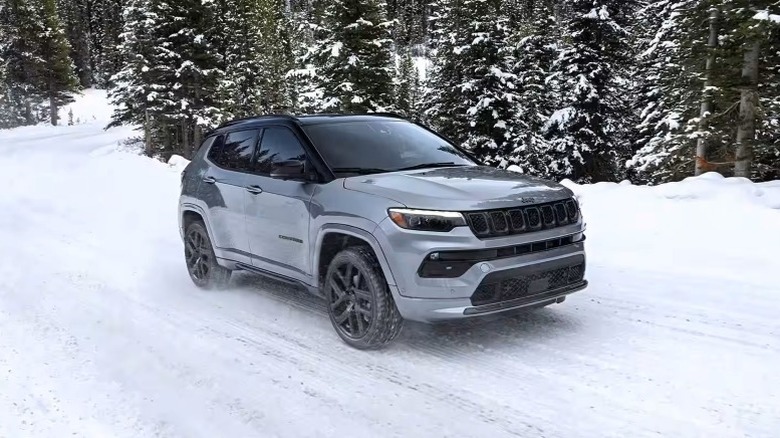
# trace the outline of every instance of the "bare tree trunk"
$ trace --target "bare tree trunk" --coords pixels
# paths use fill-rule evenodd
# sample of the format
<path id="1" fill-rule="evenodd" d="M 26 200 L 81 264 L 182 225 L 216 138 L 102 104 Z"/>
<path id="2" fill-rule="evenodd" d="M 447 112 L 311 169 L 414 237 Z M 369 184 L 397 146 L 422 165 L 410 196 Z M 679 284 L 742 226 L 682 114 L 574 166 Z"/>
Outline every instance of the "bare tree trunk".
<path id="1" fill-rule="evenodd" d="M 189 156 L 185 158 L 191 159 L 199 148 L 203 140 L 203 135 L 202 128 L 195 123 L 193 126 L 193 146 L 191 152 Z"/>
<path id="2" fill-rule="evenodd" d="M 174 152 L 184 157 L 187 157 L 189 153 L 189 143 L 188 139 L 189 137 L 188 133 L 189 129 L 189 118 L 181 118 L 180 125 L 181 135 L 178 150 Z"/>
<path id="3" fill-rule="evenodd" d="M 50 99 L 50 119 L 51 123 L 53 126 L 57 126 L 58 122 L 58 109 L 55 96 L 51 94 Z"/>
<path id="4" fill-rule="evenodd" d="M 709 36 L 708 47 L 709 51 L 706 62 L 705 81 L 701 106 L 699 128 L 699 137 L 697 141 L 695 167 L 695 176 L 704 174 L 707 155 L 707 141 L 701 134 L 707 127 L 708 123 L 707 119 L 712 112 L 712 102 L 710 94 L 710 88 L 712 85 L 712 72 L 715 62 L 715 51 L 718 41 L 718 31 L 717 27 L 718 15 L 718 11 L 715 7 L 710 10 L 709 27 Z"/>
<path id="5" fill-rule="evenodd" d="M 742 72 L 742 85 L 740 107 L 740 123 L 738 127 L 734 175 L 738 177 L 750 178 L 753 155 L 753 143 L 755 139 L 756 123 L 756 109 L 758 105 L 758 94 L 757 90 L 758 80 L 758 70 L 760 46 L 760 40 L 756 39 L 744 54 L 744 64 Z"/>
<path id="6" fill-rule="evenodd" d="M 148 109 L 147 111 L 146 109 L 144 114 L 145 118 L 145 122 L 144 126 L 145 136 L 145 152 L 147 156 L 152 156 L 152 128 Z"/>

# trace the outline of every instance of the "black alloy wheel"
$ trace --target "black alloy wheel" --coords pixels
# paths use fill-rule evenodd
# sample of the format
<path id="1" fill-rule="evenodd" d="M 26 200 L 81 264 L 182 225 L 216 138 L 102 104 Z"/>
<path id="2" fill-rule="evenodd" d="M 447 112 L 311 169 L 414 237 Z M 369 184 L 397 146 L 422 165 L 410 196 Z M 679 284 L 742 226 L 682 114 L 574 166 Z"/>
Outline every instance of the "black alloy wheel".
<path id="1" fill-rule="evenodd" d="M 229 282 L 231 271 L 219 265 L 206 229 L 202 222 L 193 222 L 186 228 L 184 241 L 185 249 L 185 258 L 187 269 L 192 280 L 198 287 L 206 289 L 219 288 L 225 287 Z"/>
<path id="2" fill-rule="evenodd" d="M 324 289 L 331 321 L 338 334 L 347 344 L 359 349 L 378 349 L 395 339 L 402 329 L 403 319 L 398 311 L 382 271 L 372 251 L 366 247 L 352 247 L 344 250 L 335 256 L 330 264 L 325 278 Z"/>

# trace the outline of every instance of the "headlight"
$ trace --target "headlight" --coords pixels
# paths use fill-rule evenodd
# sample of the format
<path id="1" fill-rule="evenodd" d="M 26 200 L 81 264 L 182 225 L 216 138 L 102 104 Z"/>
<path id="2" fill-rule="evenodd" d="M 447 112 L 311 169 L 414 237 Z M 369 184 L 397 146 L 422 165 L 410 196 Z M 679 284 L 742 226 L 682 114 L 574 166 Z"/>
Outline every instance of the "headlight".
<path id="1" fill-rule="evenodd" d="M 421 231 L 448 232 L 457 227 L 466 226 L 467 224 L 465 219 L 461 213 L 455 212 L 432 211 L 394 208 L 388 211 L 389 216 L 394 223 L 400 227 L 405 229 Z"/>

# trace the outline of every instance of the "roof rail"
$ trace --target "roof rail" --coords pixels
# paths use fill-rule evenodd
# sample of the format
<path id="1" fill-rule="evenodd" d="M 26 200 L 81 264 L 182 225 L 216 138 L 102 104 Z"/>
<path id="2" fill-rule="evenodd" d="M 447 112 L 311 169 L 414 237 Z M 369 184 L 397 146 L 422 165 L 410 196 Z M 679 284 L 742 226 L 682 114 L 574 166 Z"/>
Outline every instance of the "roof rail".
<path id="1" fill-rule="evenodd" d="M 367 113 L 367 115 L 372 116 L 380 116 L 392 118 L 396 118 L 405 120 L 409 120 L 406 117 L 397 113 L 391 112 L 376 112 L 372 113 Z"/>
<path id="2" fill-rule="evenodd" d="M 227 121 L 219 125 L 215 130 L 218 129 L 238 124 L 244 122 L 255 120 L 259 120 L 271 118 L 283 118 L 291 120 L 296 120 L 295 116 L 287 114 L 267 114 L 265 115 L 260 115 L 241 118 Z"/>

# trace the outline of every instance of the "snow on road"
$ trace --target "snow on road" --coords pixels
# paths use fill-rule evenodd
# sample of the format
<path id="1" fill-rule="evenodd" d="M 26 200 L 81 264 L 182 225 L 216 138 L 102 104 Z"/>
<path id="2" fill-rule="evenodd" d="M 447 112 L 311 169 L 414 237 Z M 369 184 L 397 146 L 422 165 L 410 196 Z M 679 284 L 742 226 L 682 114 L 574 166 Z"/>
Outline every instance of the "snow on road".
<path id="1" fill-rule="evenodd" d="M 116 148 L 119 141 L 133 134 L 127 129 L 104 130 L 100 120 L 75 126 L 26 128 L 0 133 L 0 308 L 0 437 L 41 436 L 135 437 L 146 436 L 220 436 L 585 437 L 664 436 L 771 437 L 780 432 L 780 256 L 780 183 L 759 185 L 710 177 L 658 188 L 609 185 L 577 187 L 587 217 L 590 288 L 559 306 L 495 320 L 443 327 L 407 326 L 399 341 L 386 351 L 365 353 L 349 349 L 336 337 L 319 300 L 270 281 L 239 274 L 228 292 L 204 292 L 193 287 L 184 268 L 176 218 L 179 170 Z"/>

